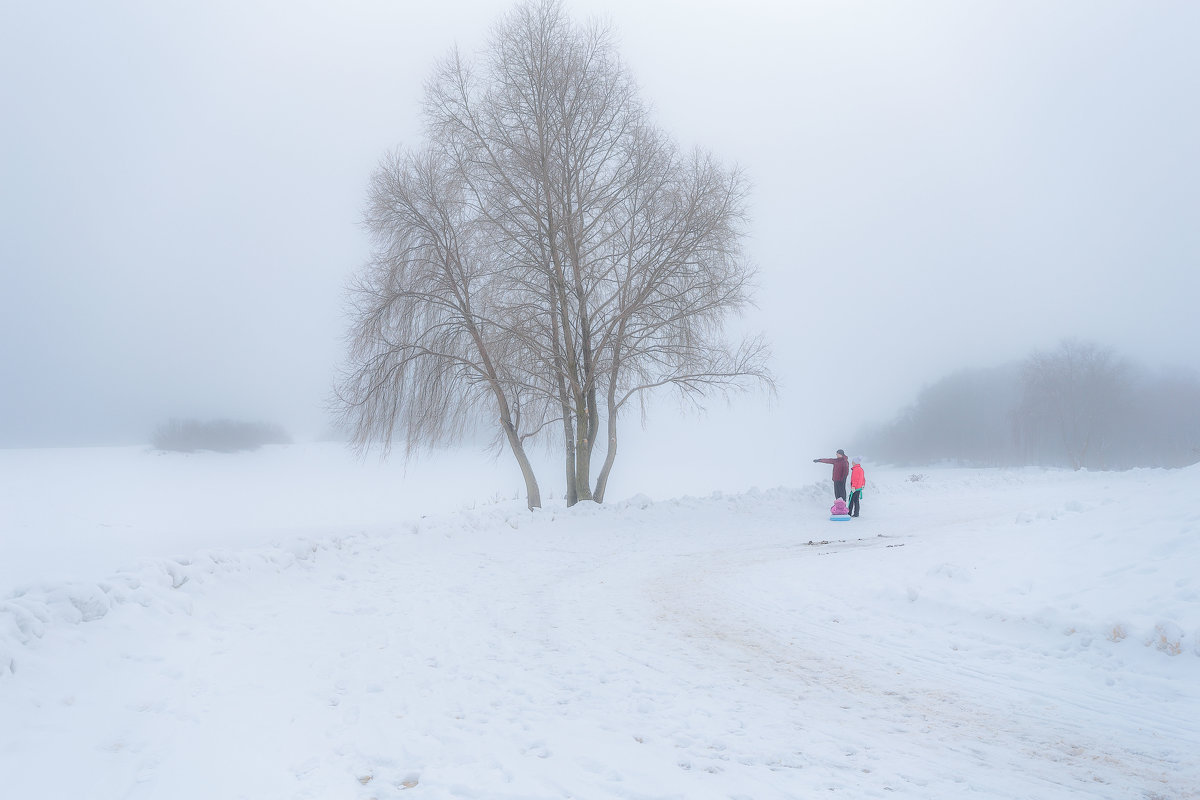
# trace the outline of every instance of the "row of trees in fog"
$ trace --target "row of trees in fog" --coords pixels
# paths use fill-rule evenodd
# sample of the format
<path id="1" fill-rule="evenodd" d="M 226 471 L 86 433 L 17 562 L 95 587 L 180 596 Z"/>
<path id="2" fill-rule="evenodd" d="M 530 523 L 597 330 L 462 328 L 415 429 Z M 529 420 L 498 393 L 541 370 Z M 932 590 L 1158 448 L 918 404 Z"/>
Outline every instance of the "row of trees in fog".
<path id="1" fill-rule="evenodd" d="M 1156 373 L 1120 357 L 1113 349 L 1089 342 L 1066 340 L 1054 349 L 1034 352 L 1021 363 L 986 369 L 965 370 L 951 375 L 924 389 L 914 404 L 889 423 L 860 435 L 859 447 L 881 461 L 896 463 L 925 463 L 948 461 L 977 466 L 1034 465 L 1097 469 L 1120 469 L 1141 466 L 1181 467 L 1200 461 L 1200 375 L 1172 371 Z"/>
<path id="2" fill-rule="evenodd" d="M 291 444 L 292 438 L 281 426 L 275 424 L 224 419 L 212 420 L 172 419 L 154 429 L 151 438 L 152 447 L 162 451 L 183 452 L 210 451 L 227 453 L 256 450 L 265 445 L 280 444 Z"/>
<path id="3" fill-rule="evenodd" d="M 343 420 L 360 449 L 401 436 L 409 448 L 454 442 L 482 424 L 495 430 L 498 446 L 510 448 L 524 476 L 530 508 L 541 505 L 540 488 L 526 451 L 532 441 L 546 439 L 562 447 L 567 501 L 601 500 L 618 451 L 618 422 L 652 390 L 670 386 L 699 403 L 707 394 L 771 382 L 762 339 L 730 343 L 723 334 L 723 320 L 746 305 L 752 272 L 742 255 L 747 187 L 743 176 L 702 152 L 685 153 L 650 122 L 633 80 L 618 58 L 610 32 L 600 25 L 575 25 L 554 0 L 520 5 L 497 25 L 482 60 L 470 64 L 456 52 L 439 65 L 428 83 L 423 108 L 427 145 L 388 156 L 372 178 L 366 222 L 375 243 L 372 259 L 352 287 L 350 353 L 337 393 Z M 601 452 L 605 459 L 593 478 L 593 458 Z"/>

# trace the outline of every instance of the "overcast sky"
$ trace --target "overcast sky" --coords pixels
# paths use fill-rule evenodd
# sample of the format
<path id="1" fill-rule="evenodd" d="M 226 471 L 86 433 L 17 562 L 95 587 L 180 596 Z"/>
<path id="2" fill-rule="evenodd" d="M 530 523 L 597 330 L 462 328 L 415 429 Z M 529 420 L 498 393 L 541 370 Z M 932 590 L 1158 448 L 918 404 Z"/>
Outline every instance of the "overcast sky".
<path id="1" fill-rule="evenodd" d="M 706 419 L 707 428 L 755 446 L 787 432 L 825 456 L 862 423 L 887 419 L 929 382 L 963 366 L 994 366 L 1070 336 L 1094 339 L 1140 361 L 1200 368 L 1200 3 L 1143 1 L 934 2 L 567 0 L 575 17 L 602 14 L 619 30 L 621 48 L 662 126 L 684 145 L 699 145 L 746 169 L 755 187 L 749 254 L 760 270 L 759 307 L 742 324 L 771 338 L 781 387 L 773 407 L 753 396 Z M 141 442 L 168 417 L 229 417 L 279 422 L 304 439 L 326 427 L 322 408 L 343 350 L 342 286 L 367 257 L 368 242 L 359 222 L 370 172 L 387 149 L 420 142 L 419 98 L 434 61 L 455 44 L 475 52 L 509 2 L 444 0 L 438 2 L 209 0 L 202 2 L 6 2 L 0 15 L 0 446 Z"/>

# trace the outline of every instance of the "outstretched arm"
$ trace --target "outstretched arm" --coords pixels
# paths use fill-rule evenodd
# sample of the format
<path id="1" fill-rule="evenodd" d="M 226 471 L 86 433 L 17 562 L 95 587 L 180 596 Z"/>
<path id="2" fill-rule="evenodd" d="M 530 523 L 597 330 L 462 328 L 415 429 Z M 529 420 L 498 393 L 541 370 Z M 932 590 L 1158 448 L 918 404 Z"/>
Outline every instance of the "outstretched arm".
<path id="1" fill-rule="evenodd" d="M 835 464 L 838 459 L 824 458 L 819 459 L 814 459 L 812 463 L 818 463 Z"/>

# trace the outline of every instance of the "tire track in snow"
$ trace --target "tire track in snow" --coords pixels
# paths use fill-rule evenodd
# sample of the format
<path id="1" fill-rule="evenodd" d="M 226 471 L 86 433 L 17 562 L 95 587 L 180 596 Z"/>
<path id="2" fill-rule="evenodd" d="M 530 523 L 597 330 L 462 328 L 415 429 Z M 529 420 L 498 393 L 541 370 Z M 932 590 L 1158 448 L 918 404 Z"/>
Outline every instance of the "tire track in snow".
<path id="1" fill-rule="evenodd" d="M 1020 685 L 985 667 L 952 663 L 934 653 L 907 650 L 901 671 L 876 667 L 895 658 L 895 652 L 880 652 L 887 643 L 837 630 L 838 623 L 800 616 L 782 639 L 779 628 L 762 625 L 763 609 L 739 603 L 736 587 L 752 584 L 754 567 L 866 548 L 882 549 L 895 544 L 882 539 L 860 539 L 816 547 L 796 545 L 749 552 L 741 548 L 716 552 L 682 570 L 664 572 L 647 591 L 686 637 L 706 644 L 700 647 L 707 659 L 717 652 L 747 668 L 748 679 L 788 700 L 798 693 L 809 703 L 818 695 L 828 708 L 816 718 L 828 719 L 867 703 L 871 709 L 862 720 L 917 736 L 905 758 L 930 760 L 951 746 L 958 755 L 976 761 L 968 773 L 981 768 L 997 772 L 997 784 L 1016 783 L 1012 790 L 993 789 L 989 796 L 1020 798 L 1049 785 L 1087 797 L 1181 797 L 1200 796 L 1200 784 L 1174 770 L 1181 766 L 1176 755 L 1146 753 L 1101 736 L 1105 717 L 1132 719 L 1150 730 L 1162 730 L 1162 720 L 1130 703 L 1106 697 L 1062 697 L 1052 685 L 1030 686 L 1028 670 L 1019 670 Z M 1166 731 L 1169 740 L 1186 743 L 1188 720 L 1180 719 Z M 910 788 L 920 796 L 931 790 L 930 781 L 917 779 Z M 844 560 L 837 565 L 847 570 L 847 580 L 853 580 L 852 568 Z M 962 787 L 945 786 L 946 796 L 954 796 Z M 1024 777 L 1013 782 L 1013 769 Z"/>

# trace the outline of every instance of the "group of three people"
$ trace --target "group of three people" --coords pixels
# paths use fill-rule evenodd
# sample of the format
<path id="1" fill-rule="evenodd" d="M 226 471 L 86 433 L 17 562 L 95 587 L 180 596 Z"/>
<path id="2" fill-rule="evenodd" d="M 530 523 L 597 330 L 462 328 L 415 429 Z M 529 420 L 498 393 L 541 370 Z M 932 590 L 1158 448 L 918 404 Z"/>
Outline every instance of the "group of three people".
<path id="1" fill-rule="evenodd" d="M 813 463 L 824 463 L 833 465 L 833 472 L 832 477 L 834 488 L 835 500 L 840 499 L 847 502 L 846 485 L 846 479 L 850 476 L 851 492 L 848 502 L 848 512 L 851 517 L 859 517 L 862 491 L 865 485 L 865 474 L 858 457 L 854 457 L 852 467 L 851 462 L 842 449 L 838 449 L 836 457 L 813 459 Z"/>

